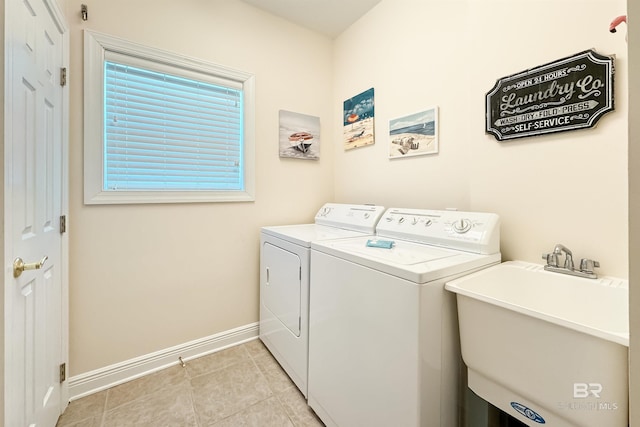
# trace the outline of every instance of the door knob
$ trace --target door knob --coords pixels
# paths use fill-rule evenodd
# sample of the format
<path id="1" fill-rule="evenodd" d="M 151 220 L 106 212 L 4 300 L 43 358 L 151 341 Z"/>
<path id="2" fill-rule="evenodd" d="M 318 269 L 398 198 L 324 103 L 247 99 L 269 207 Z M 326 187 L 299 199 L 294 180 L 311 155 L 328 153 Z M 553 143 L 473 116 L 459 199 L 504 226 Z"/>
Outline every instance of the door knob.
<path id="1" fill-rule="evenodd" d="M 33 270 L 42 268 L 44 264 L 47 260 L 49 256 L 45 256 L 38 262 L 30 263 L 26 263 L 19 257 L 14 260 L 13 265 L 13 274 L 15 278 L 19 277 L 23 271 L 28 270 Z"/>

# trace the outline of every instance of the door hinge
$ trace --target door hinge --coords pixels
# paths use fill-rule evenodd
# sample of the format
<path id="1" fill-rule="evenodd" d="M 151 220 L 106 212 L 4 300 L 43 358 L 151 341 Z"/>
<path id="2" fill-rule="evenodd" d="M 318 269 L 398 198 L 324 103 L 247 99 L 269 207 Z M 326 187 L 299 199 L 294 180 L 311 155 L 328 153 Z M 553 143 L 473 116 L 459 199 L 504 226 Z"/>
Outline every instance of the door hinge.
<path id="1" fill-rule="evenodd" d="M 59 377 L 59 382 L 62 383 L 66 380 L 66 363 L 62 363 L 60 366 Z"/>
<path id="2" fill-rule="evenodd" d="M 62 67 L 60 70 L 60 85 L 64 87 L 67 83 L 67 69 L 66 67 Z"/>
<path id="3" fill-rule="evenodd" d="M 61 217 L 60 215 L 60 234 L 62 234 L 66 232 L 66 215 L 62 215 Z"/>

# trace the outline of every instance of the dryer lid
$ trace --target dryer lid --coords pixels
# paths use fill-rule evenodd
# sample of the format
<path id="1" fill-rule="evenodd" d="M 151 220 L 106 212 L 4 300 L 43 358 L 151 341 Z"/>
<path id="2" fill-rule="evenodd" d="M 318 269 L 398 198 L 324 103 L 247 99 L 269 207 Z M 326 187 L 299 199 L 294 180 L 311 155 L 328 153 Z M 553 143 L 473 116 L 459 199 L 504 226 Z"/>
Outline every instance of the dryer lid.
<path id="1" fill-rule="evenodd" d="M 275 237 L 304 247 L 310 247 L 311 241 L 318 241 L 351 237 L 362 236 L 361 232 L 313 224 L 300 224 L 298 225 L 290 225 L 278 226 L 262 227 L 262 231 L 263 235 Z"/>

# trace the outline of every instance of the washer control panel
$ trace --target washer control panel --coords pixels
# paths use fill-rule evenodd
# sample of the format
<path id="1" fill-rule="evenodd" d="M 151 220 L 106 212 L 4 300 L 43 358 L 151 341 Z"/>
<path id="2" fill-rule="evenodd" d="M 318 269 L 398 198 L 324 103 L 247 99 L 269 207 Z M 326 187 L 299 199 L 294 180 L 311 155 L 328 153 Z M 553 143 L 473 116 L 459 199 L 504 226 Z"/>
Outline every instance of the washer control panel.
<path id="1" fill-rule="evenodd" d="M 383 215 L 376 228 L 376 234 L 384 237 L 401 239 L 421 243 L 484 254 L 499 253 L 500 231 L 500 219 L 498 215 L 493 213 L 412 209 L 390 208 Z"/>
<path id="2" fill-rule="evenodd" d="M 373 234 L 378 221 L 385 212 L 385 208 L 381 206 L 371 205 L 361 205 L 343 204 L 327 203 L 320 208 L 315 217 L 316 224 L 329 226 L 351 230 L 364 232 Z"/>

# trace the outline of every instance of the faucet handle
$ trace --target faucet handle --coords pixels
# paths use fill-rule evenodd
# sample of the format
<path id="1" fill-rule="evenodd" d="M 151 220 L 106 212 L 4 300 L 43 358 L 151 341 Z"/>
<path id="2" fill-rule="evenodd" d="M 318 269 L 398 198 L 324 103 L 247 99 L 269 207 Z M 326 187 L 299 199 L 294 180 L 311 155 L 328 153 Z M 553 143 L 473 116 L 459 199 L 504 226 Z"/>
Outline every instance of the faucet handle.
<path id="1" fill-rule="evenodd" d="M 593 273 L 594 268 L 600 267 L 599 261 L 595 261 L 590 259 L 582 258 L 580 264 L 580 271 L 587 273 Z"/>
<path id="2" fill-rule="evenodd" d="M 553 267 L 558 267 L 558 254 L 554 252 L 551 253 L 543 254 L 542 255 L 542 259 L 546 260 L 547 265 Z"/>

